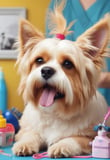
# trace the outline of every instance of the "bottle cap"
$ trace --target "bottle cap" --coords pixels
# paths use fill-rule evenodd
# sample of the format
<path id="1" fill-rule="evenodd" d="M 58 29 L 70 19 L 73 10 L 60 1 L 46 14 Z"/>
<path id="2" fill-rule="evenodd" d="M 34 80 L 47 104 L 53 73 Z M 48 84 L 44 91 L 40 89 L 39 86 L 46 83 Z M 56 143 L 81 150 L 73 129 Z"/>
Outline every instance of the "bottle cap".
<path id="1" fill-rule="evenodd" d="M 5 128 L 6 126 L 6 120 L 1 114 L 0 116 L 0 128 Z"/>

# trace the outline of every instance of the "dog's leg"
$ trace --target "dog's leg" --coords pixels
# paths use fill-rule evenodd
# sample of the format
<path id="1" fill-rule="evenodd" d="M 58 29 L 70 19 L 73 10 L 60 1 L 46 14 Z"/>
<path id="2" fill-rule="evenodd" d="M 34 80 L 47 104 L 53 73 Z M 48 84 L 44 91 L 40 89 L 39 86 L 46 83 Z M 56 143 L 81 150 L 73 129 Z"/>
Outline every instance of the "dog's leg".
<path id="1" fill-rule="evenodd" d="M 48 151 L 48 155 L 53 158 L 68 157 L 69 157 L 82 154 L 90 154 L 91 152 L 91 147 L 89 143 L 91 143 L 89 142 L 93 140 L 92 139 L 87 137 L 82 137 L 78 136 L 80 137 L 76 136 L 78 137 L 71 137 L 63 139 L 49 147 Z"/>
<path id="2" fill-rule="evenodd" d="M 32 155 L 34 153 L 38 153 L 41 145 L 42 143 L 42 141 L 39 135 L 40 134 L 38 134 L 34 131 L 31 130 L 26 132 L 25 130 L 24 134 L 22 130 L 21 130 L 20 134 L 18 133 L 17 139 L 19 139 L 19 141 L 17 141 L 14 145 L 12 149 L 14 154 L 18 156 L 22 155 L 20 156 Z M 19 137 L 20 136 L 22 137 Z"/>

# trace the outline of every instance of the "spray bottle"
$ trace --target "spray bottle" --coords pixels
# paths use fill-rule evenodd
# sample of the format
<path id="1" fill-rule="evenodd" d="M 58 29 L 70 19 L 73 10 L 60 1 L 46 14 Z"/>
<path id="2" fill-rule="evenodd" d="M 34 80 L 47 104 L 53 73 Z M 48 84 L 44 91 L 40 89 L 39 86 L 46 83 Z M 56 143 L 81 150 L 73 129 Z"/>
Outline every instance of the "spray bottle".
<path id="1" fill-rule="evenodd" d="M 109 107 L 108 113 L 105 115 L 103 123 L 98 125 L 99 126 L 95 126 L 94 130 L 99 132 L 98 133 L 98 134 L 95 138 L 92 143 L 92 157 L 99 158 L 110 158 L 110 139 L 107 135 L 109 131 L 110 133 L 110 127 L 106 126 L 105 124 L 107 120 L 110 116 L 110 109 Z"/>
<path id="2" fill-rule="evenodd" d="M 7 89 L 5 80 L 4 75 L 4 74 L 1 67 L 0 68 L 0 109 L 2 112 L 3 113 L 6 111 L 7 107 Z"/>

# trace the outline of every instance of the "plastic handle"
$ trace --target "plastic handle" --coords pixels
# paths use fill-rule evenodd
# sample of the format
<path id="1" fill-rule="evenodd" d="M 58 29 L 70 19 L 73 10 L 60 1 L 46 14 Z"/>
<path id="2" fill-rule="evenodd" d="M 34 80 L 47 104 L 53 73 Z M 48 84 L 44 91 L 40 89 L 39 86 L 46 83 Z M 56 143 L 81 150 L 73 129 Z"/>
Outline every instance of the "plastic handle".
<path id="1" fill-rule="evenodd" d="M 110 117 L 110 108 L 109 108 L 107 113 L 104 118 L 104 122 L 105 121 Z"/>
<path id="2" fill-rule="evenodd" d="M 47 152 L 42 152 L 44 153 L 38 153 L 33 155 L 32 157 L 35 159 L 49 158 L 49 155 L 48 157 Z M 89 156 L 73 156 L 69 158 L 92 158 L 92 155 L 87 155 Z"/>

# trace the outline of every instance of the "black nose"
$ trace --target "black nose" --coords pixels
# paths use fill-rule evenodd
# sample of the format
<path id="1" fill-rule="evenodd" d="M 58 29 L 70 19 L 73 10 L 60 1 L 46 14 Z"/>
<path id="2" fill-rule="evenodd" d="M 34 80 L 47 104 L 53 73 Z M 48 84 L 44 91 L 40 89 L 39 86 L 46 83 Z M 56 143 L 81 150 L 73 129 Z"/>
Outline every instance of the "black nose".
<path id="1" fill-rule="evenodd" d="M 55 72 L 55 70 L 51 67 L 43 67 L 41 70 L 41 74 L 44 79 L 46 80 L 52 77 L 52 76 Z"/>

